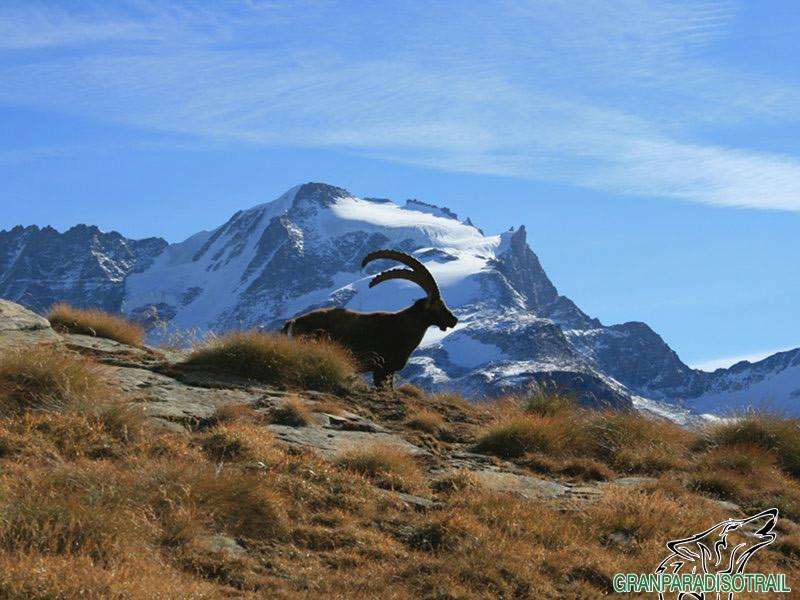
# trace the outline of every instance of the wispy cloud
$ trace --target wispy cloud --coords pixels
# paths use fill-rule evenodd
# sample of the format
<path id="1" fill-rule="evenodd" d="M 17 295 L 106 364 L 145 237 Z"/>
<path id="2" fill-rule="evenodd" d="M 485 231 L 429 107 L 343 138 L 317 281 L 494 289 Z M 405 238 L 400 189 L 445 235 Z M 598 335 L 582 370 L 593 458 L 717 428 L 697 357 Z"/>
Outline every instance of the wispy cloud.
<path id="1" fill-rule="evenodd" d="M 713 126 L 800 121 L 800 84 L 722 64 L 709 49 L 727 34 L 736 7 L 726 3 L 622 2 L 494 2 L 471 6 L 410 4 L 396 8 L 389 23 L 383 10 L 345 13 L 341 6 L 309 1 L 300 11 L 293 4 L 251 2 L 219 8 L 175 3 L 167 10 L 160 4 L 137 2 L 111 12 L 103 4 L 78 14 L 60 11 L 53 5 L 20 4 L 0 10 L 0 32 L 19 31 L 20 23 L 34 23 L 0 44 L 14 54 L 0 54 L 0 102 L 71 113 L 148 128 L 237 143 L 342 148 L 368 155 L 441 169 L 496 174 L 569 183 L 630 194 L 665 197 L 728 206 L 800 211 L 800 157 L 717 141 Z M 18 54 L 22 48 L 47 48 L 46 52 Z M 59 48 L 85 46 L 81 51 L 59 52 Z"/>

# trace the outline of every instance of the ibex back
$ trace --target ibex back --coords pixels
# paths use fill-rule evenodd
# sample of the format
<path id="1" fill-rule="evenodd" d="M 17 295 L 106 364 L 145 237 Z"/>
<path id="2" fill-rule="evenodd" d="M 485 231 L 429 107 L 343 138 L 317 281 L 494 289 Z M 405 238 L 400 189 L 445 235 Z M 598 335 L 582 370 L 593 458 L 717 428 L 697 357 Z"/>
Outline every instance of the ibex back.
<path id="1" fill-rule="evenodd" d="M 394 250 L 381 250 L 367 254 L 362 263 L 362 267 L 376 259 L 392 259 L 403 263 L 411 269 L 397 268 L 381 272 L 372 279 L 370 287 L 391 279 L 406 279 L 415 282 L 426 291 L 427 296 L 405 309 L 397 312 L 378 312 L 364 313 L 342 308 L 319 309 L 286 321 L 283 333 L 295 336 L 323 336 L 337 342 L 351 351 L 355 357 L 362 372 L 372 372 L 376 387 L 393 386 L 394 373 L 402 369 L 430 326 L 437 326 L 443 331 L 456 325 L 458 320 L 448 308 L 432 275 L 424 265 L 410 255 Z"/>

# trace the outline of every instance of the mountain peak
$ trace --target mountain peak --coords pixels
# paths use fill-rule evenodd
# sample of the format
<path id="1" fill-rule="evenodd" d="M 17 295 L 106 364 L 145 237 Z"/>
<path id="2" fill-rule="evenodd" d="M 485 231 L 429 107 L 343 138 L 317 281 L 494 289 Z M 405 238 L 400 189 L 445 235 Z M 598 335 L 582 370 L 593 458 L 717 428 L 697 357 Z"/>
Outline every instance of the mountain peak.
<path id="1" fill-rule="evenodd" d="M 445 334 L 430 330 L 403 376 L 426 386 L 461 389 L 477 396 L 554 380 L 588 402 L 628 402 L 625 398 L 642 397 L 648 402 L 700 400 L 696 406 L 723 405 L 735 391 L 743 397 L 756 388 L 790 404 L 800 397 L 800 352 L 777 355 L 756 364 L 744 363 L 714 374 L 701 374 L 687 367 L 660 337 L 642 322 L 607 326 L 583 313 L 568 297 L 560 295 L 528 244 L 525 225 L 495 235 L 484 235 L 467 219 L 462 223 L 450 209 L 414 199 L 401 204 L 378 198 L 359 198 L 338 186 L 310 181 L 291 188 L 275 200 L 236 212 L 226 223 L 171 246 L 161 239 L 129 240 L 115 232 L 105 233 L 91 225 L 77 225 L 62 235 L 51 228 L 18 228 L 0 234 L 0 294 L 43 309 L 58 300 L 125 312 L 137 319 L 153 310 L 175 330 L 224 330 L 246 327 L 279 328 L 287 318 L 319 307 L 346 307 L 365 312 L 403 309 L 420 296 L 419 288 L 410 282 L 396 281 L 372 288 L 360 265 L 363 255 L 387 246 L 416 256 L 430 270 L 452 310 L 459 318 L 459 327 Z"/>
<path id="2" fill-rule="evenodd" d="M 338 198 L 352 196 L 346 189 L 324 183 L 314 182 L 308 182 L 297 187 L 294 196 L 293 205 L 312 203 L 322 206 L 330 206 L 334 204 Z"/>
<path id="3" fill-rule="evenodd" d="M 424 213 L 451 219 L 458 220 L 458 215 L 446 207 L 442 207 L 415 199 L 408 199 L 402 209 L 411 210 Z"/>

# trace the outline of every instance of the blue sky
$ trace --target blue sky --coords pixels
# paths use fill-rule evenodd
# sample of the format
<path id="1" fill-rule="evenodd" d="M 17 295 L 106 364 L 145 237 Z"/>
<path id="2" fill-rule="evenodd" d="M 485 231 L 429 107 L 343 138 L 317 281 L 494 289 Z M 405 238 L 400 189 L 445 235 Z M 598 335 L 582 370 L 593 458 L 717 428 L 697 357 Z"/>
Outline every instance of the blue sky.
<path id="1" fill-rule="evenodd" d="M 172 242 L 224 222 L 233 211 L 273 198 L 300 181 L 327 181 L 361 195 L 420 199 L 446 205 L 491 233 L 526 223 L 531 244 L 559 289 L 603 322 L 646 320 L 690 363 L 720 363 L 800 345 L 800 243 L 800 4 L 794 2 L 502 1 L 462 2 L 328 2 L 324 1 L 160 2 L 46 2 L 5 0 L 0 9 L 0 229 L 19 224 L 50 224 L 60 229 L 84 221 L 134 237 L 159 234 Z"/>

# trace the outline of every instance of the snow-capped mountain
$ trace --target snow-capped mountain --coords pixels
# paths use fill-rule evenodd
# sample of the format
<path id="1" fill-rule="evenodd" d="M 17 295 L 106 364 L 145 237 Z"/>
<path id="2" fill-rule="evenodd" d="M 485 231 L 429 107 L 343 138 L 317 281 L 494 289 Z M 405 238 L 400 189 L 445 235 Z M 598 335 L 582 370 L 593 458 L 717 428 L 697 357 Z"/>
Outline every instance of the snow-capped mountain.
<path id="1" fill-rule="evenodd" d="M 706 377 L 706 384 L 699 395 L 692 397 L 691 406 L 695 411 L 713 413 L 723 410 L 740 410 L 755 404 L 776 412 L 796 415 L 800 414 L 800 348 L 778 353 L 755 363 L 743 361 L 734 365 L 727 369 L 719 369 Z"/>
<path id="2" fill-rule="evenodd" d="M 354 197 L 343 189 L 321 184 L 306 184 L 292 189 L 274 201 L 236 214 L 222 227 L 167 248 L 147 269 L 127 277 L 123 309 L 134 316 L 157 309 L 159 317 L 179 329 L 198 327 L 217 330 L 257 326 L 276 329 L 289 317 L 322 306 L 345 306 L 358 310 L 395 310 L 405 307 L 424 294 L 415 284 L 396 280 L 368 290 L 370 275 L 386 265 L 378 265 L 365 273 L 359 266 L 364 255 L 379 248 L 394 248 L 415 254 L 433 273 L 449 306 L 461 320 L 457 328 L 445 334 L 431 330 L 404 375 L 426 387 L 456 387 L 477 396 L 499 391 L 502 387 L 526 385 L 532 381 L 550 381 L 577 392 L 588 402 L 629 405 L 629 395 L 623 386 L 604 375 L 580 355 L 568 341 L 560 326 L 592 323 L 570 300 L 560 297 L 525 242 L 525 228 L 487 237 L 472 225 L 460 222 L 451 211 L 412 200 L 401 207 L 387 200 Z"/>
<path id="3" fill-rule="evenodd" d="M 15 227 L 9 231 L 0 231 L 0 297 L 17 302 L 42 312 L 57 302 L 65 301 L 77 306 L 98 307 L 107 310 L 118 310 L 122 302 L 125 278 L 134 270 L 144 268 L 169 245 L 161 238 L 150 238 L 142 240 L 128 240 L 116 232 L 104 233 L 94 226 L 78 225 L 62 234 L 50 227 Z"/>
<path id="4" fill-rule="evenodd" d="M 224 225 L 171 246 L 160 240 L 134 241 L 81 226 L 61 235 L 51 229 L 19 228 L 0 235 L 0 295 L 39 308 L 60 299 L 118 310 L 145 321 L 156 319 L 176 330 L 199 328 L 219 331 L 244 327 L 279 328 L 286 318 L 322 306 L 344 306 L 358 310 L 395 310 L 405 307 L 424 293 L 410 281 L 394 280 L 369 289 L 371 275 L 389 265 L 377 263 L 362 271 L 361 258 L 373 250 L 390 247 L 412 253 L 427 265 L 439 283 L 447 303 L 460 320 L 457 328 L 444 332 L 432 328 L 402 374 L 410 380 L 429 388 L 456 388 L 476 398 L 534 384 L 567 388 L 591 405 L 635 406 L 676 416 L 676 405 L 713 412 L 760 401 L 800 414 L 800 350 L 779 354 L 754 364 L 744 363 L 711 373 L 690 369 L 644 322 L 607 326 L 588 316 L 554 287 L 527 242 L 524 226 L 491 237 L 447 209 L 413 199 L 400 206 L 387 199 L 357 198 L 345 190 L 324 184 L 305 184 L 291 189 L 276 200 L 236 213 Z M 45 239 L 39 245 L 20 241 L 28 230 Z"/>

